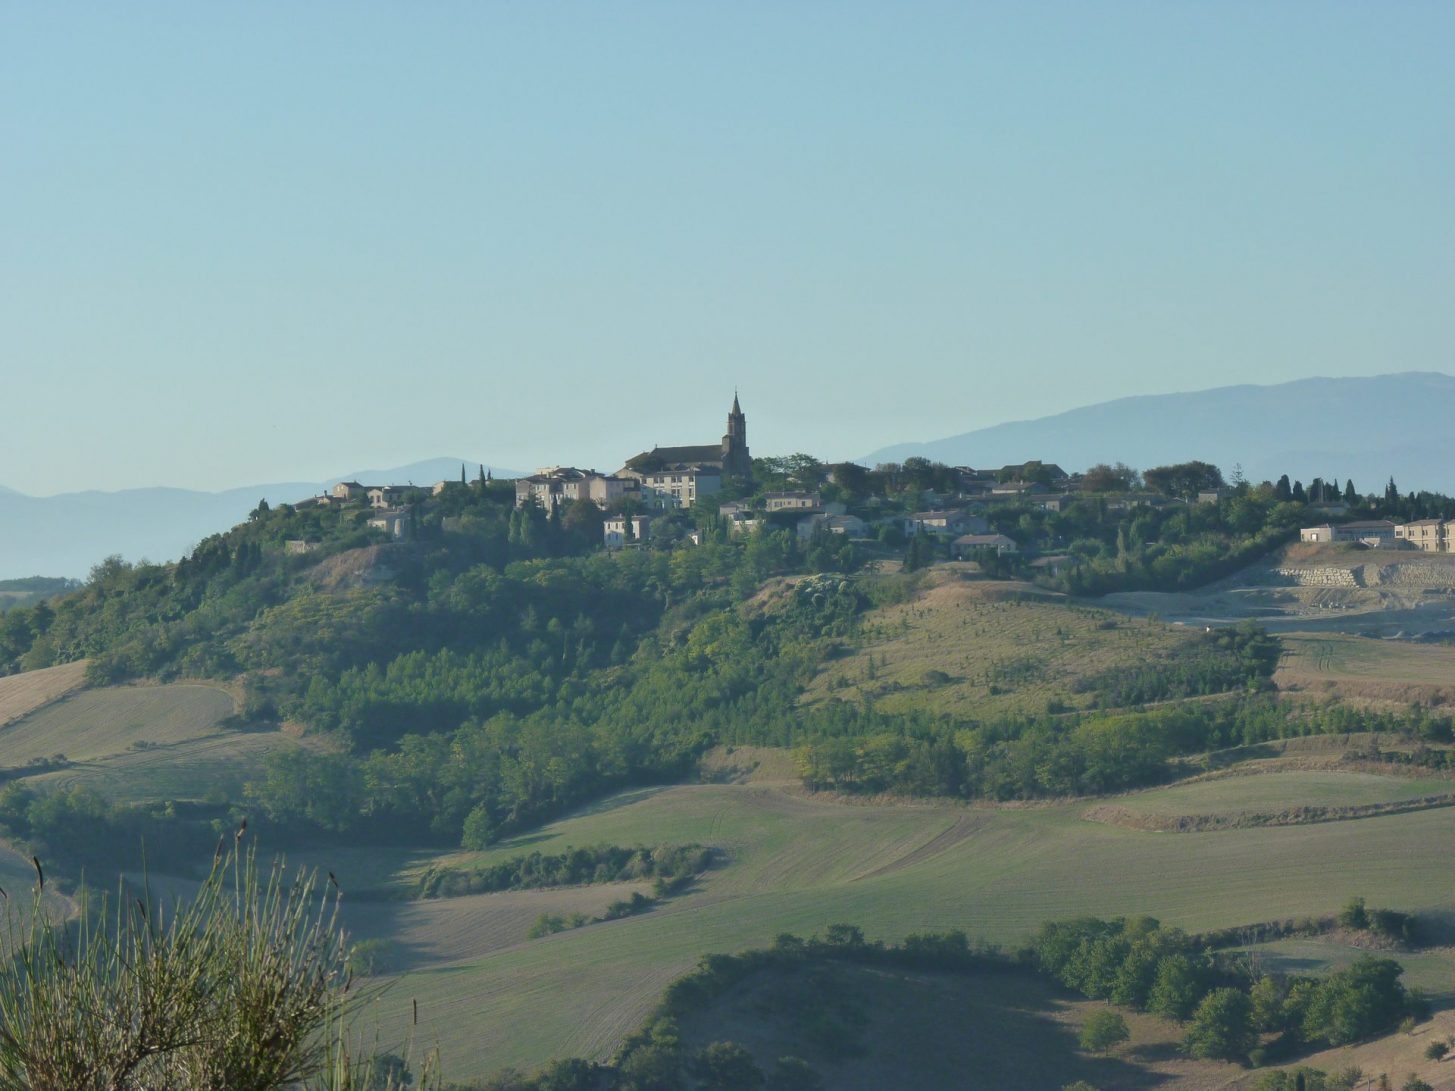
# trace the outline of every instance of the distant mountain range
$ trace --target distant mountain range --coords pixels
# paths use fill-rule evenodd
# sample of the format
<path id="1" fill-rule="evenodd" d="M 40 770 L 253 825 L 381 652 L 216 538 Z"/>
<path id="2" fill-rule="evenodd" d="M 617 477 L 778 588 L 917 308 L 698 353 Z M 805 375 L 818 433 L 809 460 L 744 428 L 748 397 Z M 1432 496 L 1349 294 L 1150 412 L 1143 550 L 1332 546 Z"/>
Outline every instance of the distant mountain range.
<path id="1" fill-rule="evenodd" d="M 81 578 L 104 557 L 117 553 L 129 560 L 175 560 L 203 538 L 242 522 L 262 498 L 273 504 L 296 501 L 317 494 L 341 480 L 356 480 L 365 484 L 415 484 L 427 487 L 442 479 L 458 479 L 462 461 L 472 479 L 478 471 L 478 461 L 438 458 L 389 469 L 361 470 L 322 482 L 293 482 L 252 485 L 214 493 L 171 488 L 141 488 L 111 492 L 89 491 L 34 498 L 0 486 L 0 579 L 39 575 Z M 502 479 L 519 476 L 517 471 L 487 465 L 486 469 Z"/>
<path id="2" fill-rule="evenodd" d="M 1141 469 L 1195 458 L 1217 464 L 1229 478 L 1238 464 L 1249 481 L 1275 480 L 1285 473 L 1306 483 L 1315 476 L 1343 481 L 1352 477 L 1359 492 L 1380 492 L 1391 475 L 1403 491 L 1428 489 L 1455 494 L 1455 465 L 1448 433 L 1455 420 L 1455 376 L 1429 372 L 1409 372 L 1365 378 L 1315 378 L 1268 386 L 1240 385 L 1187 393 L 1122 398 L 1039 419 L 1002 424 L 930 442 L 900 444 L 878 450 L 856 461 L 869 465 L 919 456 L 955 465 L 990 468 L 1037 458 L 1074 472 L 1102 462 L 1124 462 Z"/>

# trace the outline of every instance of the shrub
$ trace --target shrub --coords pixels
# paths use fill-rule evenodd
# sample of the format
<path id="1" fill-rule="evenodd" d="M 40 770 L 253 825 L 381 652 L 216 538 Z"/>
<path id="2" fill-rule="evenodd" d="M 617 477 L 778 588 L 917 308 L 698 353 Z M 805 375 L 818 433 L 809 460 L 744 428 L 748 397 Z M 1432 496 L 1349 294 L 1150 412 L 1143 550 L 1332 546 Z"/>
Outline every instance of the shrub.
<path id="1" fill-rule="evenodd" d="M 1362 930 L 1369 927 L 1370 923 L 1364 897 L 1354 897 L 1342 908 L 1338 916 L 1338 922 L 1343 928 Z"/>
<path id="2" fill-rule="evenodd" d="M 344 1038 L 346 1021 L 360 1002 L 358 989 L 348 994 L 348 950 L 337 920 L 337 893 L 319 889 L 311 875 L 288 876 L 280 863 L 260 878 L 253 853 L 220 855 L 193 898 L 166 911 L 121 889 L 114 904 L 92 903 L 83 893 L 80 919 L 73 925 L 51 919 L 40 867 L 34 904 L 24 913 L 11 913 L 0 968 L 0 1084 L 37 1090 L 101 1087 L 127 1091 L 160 1091 L 181 1087 L 249 1088 L 255 1091 L 374 1091 L 405 1086 L 407 1071 L 378 1079 L 378 1058 L 353 1059 Z"/>
<path id="3" fill-rule="evenodd" d="M 1125 1019 L 1118 1013 L 1104 1010 L 1095 1012 L 1088 1017 L 1079 1035 L 1080 1048 L 1089 1052 L 1105 1052 L 1129 1039 L 1130 1031 Z"/>

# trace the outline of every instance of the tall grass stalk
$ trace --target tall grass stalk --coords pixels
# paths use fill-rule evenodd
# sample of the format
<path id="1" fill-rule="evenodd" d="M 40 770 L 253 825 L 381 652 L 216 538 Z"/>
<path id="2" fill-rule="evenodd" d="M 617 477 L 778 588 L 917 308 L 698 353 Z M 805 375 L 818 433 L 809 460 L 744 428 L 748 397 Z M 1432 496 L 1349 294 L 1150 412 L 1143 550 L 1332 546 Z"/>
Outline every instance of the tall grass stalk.
<path id="1" fill-rule="evenodd" d="M 389 1091 L 408 1077 L 386 1071 L 372 1056 L 352 1050 L 348 1024 L 369 994 L 353 986 L 347 967 L 348 945 L 339 921 L 339 893 L 305 871 L 289 876 L 280 860 L 260 874 L 255 852 L 236 849 L 219 854 L 193 897 L 168 904 L 152 897 L 148 883 L 137 897 L 122 883 L 114 900 L 81 894 L 78 915 L 56 913 L 39 880 L 28 908 L 7 908 L 3 950 L 0 954 L 0 1086 L 17 1091 L 272 1091 Z"/>

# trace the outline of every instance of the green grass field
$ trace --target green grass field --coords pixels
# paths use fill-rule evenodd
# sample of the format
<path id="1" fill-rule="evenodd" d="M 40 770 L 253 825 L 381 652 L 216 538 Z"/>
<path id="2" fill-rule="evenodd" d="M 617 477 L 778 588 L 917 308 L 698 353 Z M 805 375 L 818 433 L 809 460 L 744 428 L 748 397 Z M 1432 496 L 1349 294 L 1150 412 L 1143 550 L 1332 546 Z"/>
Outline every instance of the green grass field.
<path id="1" fill-rule="evenodd" d="M 999 943 L 1016 944 L 1048 918 L 1147 913 L 1192 930 L 1333 911 L 1354 893 L 1397 909 L 1451 908 L 1446 846 L 1455 834 L 1455 811 L 1447 809 L 1329 824 L 1173 835 L 1145 833 L 1081 821 L 1078 807 L 979 809 L 938 806 L 864 806 L 799 798 L 768 787 L 750 784 L 686 786 L 627 794 L 479 857 L 451 856 L 460 860 L 597 843 L 700 841 L 732 852 L 732 864 L 703 878 L 697 890 L 641 917 L 591 926 L 539 940 L 515 940 L 492 921 L 500 913 L 525 921 L 533 898 L 544 908 L 550 893 L 466 898 L 470 905 L 379 903 L 355 906 L 361 932 L 399 935 L 404 973 L 377 1009 L 384 1039 L 403 1037 L 415 999 L 420 1013 L 419 1041 L 437 1042 L 452 1077 L 476 1076 L 509 1064 L 531 1067 L 563 1054 L 604 1057 L 648 1012 L 667 983 L 708 953 L 762 946 L 783 930 L 807 935 L 839 921 L 860 923 L 872 937 L 896 939 L 909 932 L 956 927 Z M 348 888 L 408 874 L 424 864 L 420 853 L 378 854 L 359 876 L 339 857 L 338 878 Z M 439 944 L 430 914 L 449 914 L 453 934 L 491 933 L 493 942 Z M 1264 777 L 1237 778 L 1262 793 Z M 1227 786 L 1211 780 L 1222 806 Z"/>
<path id="2" fill-rule="evenodd" d="M 947 573 L 935 573 L 938 580 L 911 601 L 874 610 L 865 619 L 865 639 L 854 653 L 826 664 L 805 692 L 805 704 L 834 697 L 857 702 L 867 698 L 885 712 L 926 708 L 966 716 L 1043 711 L 1052 700 L 1069 707 L 1085 707 L 1091 696 L 1074 692 L 1076 680 L 1122 665 L 1139 664 L 1191 638 L 1191 631 L 1071 603 L 1052 595 L 1007 592 L 1007 585 L 962 581 Z M 943 672 L 950 680 L 926 680 L 929 671 Z"/>
<path id="3" fill-rule="evenodd" d="M 1415 700 L 1440 704 L 1455 702 L 1455 646 L 1418 644 L 1335 633 L 1293 633 L 1282 636 L 1286 651 L 1274 680 L 1283 690 L 1317 697 L 1407 703 Z"/>
<path id="4" fill-rule="evenodd" d="M 1455 1006 L 1455 948 L 1442 947 L 1416 951 L 1373 952 L 1341 942 L 1331 937 L 1281 939 L 1240 949 L 1258 957 L 1260 965 L 1269 972 L 1320 975 L 1346 967 L 1360 957 L 1372 954 L 1393 958 L 1406 968 L 1403 980 L 1406 985 L 1423 989 L 1433 1001 L 1443 1007 Z M 1370 896 L 1370 904 L 1381 905 L 1377 891 Z"/>
<path id="5" fill-rule="evenodd" d="M 1186 815 L 1232 814 L 1242 812 L 1274 812 L 1299 807 L 1332 807 L 1387 803 L 1433 795 L 1455 793 L 1455 780 L 1434 778 L 1411 778 L 1332 769 L 1283 769 L 1275 771 L 1232 775 L 1134 793 L 1106 801 L 1137 814 Z"/>
<path id="6" fill-rule="evenodd" d="M 296 862 L 334 870 L 343 889 L 346 923 L 358 938 L 387 939 L 388 988 L 367 1018 L 387 1049 L 413 1033 L 416 1049 L 438 1047 L 448 1077 L 468 1080 L 510 1065 L 531 1068 L 566 1054 L 606 1058 L 655 1005 L 666 985 L 708 953 L 764 946 L 783 931 L 809 935 L 839 921 L 860 924 L 873 939 L 954 928 L 1004 945 L 1019 944 L 1047 919 L 1148 913 L 1190 931 L 1332 912 L 1353 895 L 1401 910 L 1455 911 L 1448 875 L 1448 846 L 1455 840 L 1455 808 L 1309 825 L 1163 835 L 1085 821 L 1085 802 L 1014 807 L 852 802 L 800 794 L 784 752 L 744 748 L 716 753 L 706 771 L 725 782 L 633 789 L 479 854 L 361 846 L 293 855 Z M 230 795 L 271 748 L 301 744 L 283 733 L 239 733 L 220 726 L 233 707 L 229 694 L 216 687 L 179 685 L 81 691 L 0 729 L 0 766 L 64 751 L 76 764 L 35 778 L 37 784 L 89 784 L 118 799 L 205 798 L 210 790 Z M 680 844 L 688 841 L 723 849 L 729 861 L 650 913 L 530 940 L 530 925 L 542 912 L 595 915 L 640 886 L 623 884 L 408 901 L 421 870 L 439 864 L 467 866 L 536 850 L 547 853 L 596 844 Z M 1190 815 L 1388 801 L 1449 790 L 1451 782 L 1294 766 L 1251 775 L 1209 778 L 1107 800 L 1109 804 Z M 1074 1008 L 1028 997 L 992 1013 L 989 999 L 904 980 L 904 1010 L 964 1002 L 1000 1039 L 1022 1029 L 1047 1057 L 1061 1056 Z M 883 1059 L 922 1051 L 907 1026 L 892 1019 L 876 1031 Z M 1433 982 L 1452 967 L 1433 954 L 1410 957 L 1413 982 Z M 0 885 L 26 890 L 31 880 L 22 857 L 0 857 Z M 973 1038 L 934 1064 L 976 1064 Z M 1125 1086 L 1214 1087 L 1223 1083 L 1177 1083 L 1185 1074 Z M 1147 1049 L 1157 1051 L 1155 1028 L 1145 1028 Z"/>

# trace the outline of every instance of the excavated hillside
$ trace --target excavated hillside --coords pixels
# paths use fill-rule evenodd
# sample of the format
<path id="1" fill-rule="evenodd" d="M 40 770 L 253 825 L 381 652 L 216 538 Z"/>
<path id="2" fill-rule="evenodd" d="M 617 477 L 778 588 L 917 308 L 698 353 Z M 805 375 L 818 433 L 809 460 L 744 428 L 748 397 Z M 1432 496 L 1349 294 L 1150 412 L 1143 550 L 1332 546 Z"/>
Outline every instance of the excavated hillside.
<path id="1" fill-rule="evenodd" d="M 1455 639 L 1455 555 L 1398 550 L 1373 550 L 1353 546 L 1298 543 L 1290 546 L 1224 580 L 1190 593 L 1127 592 L 1107 596 L 1101 604 L 1136 615 L 1156 614 L 1165 620 L 1187 624 L 1219 625 L 1254 618 L 1274 631 L 1341 632 L 1373 636 L 1436 639 L 1448 634 Z"/>

